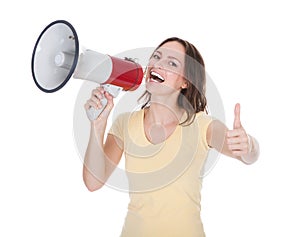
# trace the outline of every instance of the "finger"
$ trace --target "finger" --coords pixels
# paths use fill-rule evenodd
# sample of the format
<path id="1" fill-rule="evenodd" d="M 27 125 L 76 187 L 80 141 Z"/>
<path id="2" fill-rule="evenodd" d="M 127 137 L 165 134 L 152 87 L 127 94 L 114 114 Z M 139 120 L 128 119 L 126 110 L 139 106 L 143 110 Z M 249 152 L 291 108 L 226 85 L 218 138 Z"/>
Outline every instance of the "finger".
<path id="1" fill-rule="evenodd" d="M 95 108 L 96 109 L 100 109 L 102 106 L 101 102 L 99 101 L 101 100 L 91 99 L 87 101 L 85 108 L 88 109 L 91 107 Z"/>
<path id="2" fill-rule="evenodd" d="M 105 91 L 105 89 L 101 86 L 100 86 L 95 89 L 103 95 Z"/>
<path id="3" fill-rule="evenodd" d="M 232 154 L 236 156 L 243 156 L 247 154 L 247 151 L 245 150 L 236 150 L 232 151 Z"/>
<path id="4" fill-rule="evenodd" d="M 237 128 L 239 129 L 228 130 L 227 132 L 227 136 L 228 138 L 240 136 L 246 136 L 246 133 L 244 129 L 242 128 Z"/>
<path id="5" fill-rule="evenodd" d="M 87 110 L 91 107 L 90 106 L 88 102 L 87 101 L 84 105 L 84 109 Z"/>
<path id="6" fill-rule="evenodd" d="M 109 101 L 107 102 L 112 102 L 114 97 L 109 93 L 106 91 L 104 93 L 104 97 Z"/>
<path id="7" fill-rule="evenodd" d="M 248 144 L 248 142 L 247 137 L 236 137 L 234 138 L 229 138 L 226 140 L 227 144 L 244 144 L 242 143 Z"/>
<path id="8" fill-rule="evenodd" d="M 104 94 L 106 99 L 107 99 L 107 103 L 103 110 L 100 114 L 98 118 L 98 120 L 102 120 L 101 119 L 106 117 L 107 118 L 112 110 L 113 106 L 114 106 L 113 102 L 113 98 L 108 92 L 104 92 L 106 93 Z"/>
<path id="9" fill-rule="evenodd" d="M 105 91 L 103 87 L 98 87 L 92 91 L 92 95 L 90 99 L 91 100 L 95 102 L 97 106 L 94 108 L 98 109 L 102 108 L 102 101 L 104 97 L 105 99 Z"/>
<path id="10" fill-rule="evenodd" d="M 93 96 L 96 97 L 101 100 L 103 98 L 103 94 L 100 90 L 96 89 L 92 91 L 92 98 Z"/>
<path id="11" fill-rule="evenodd" d="M 105 92 L 104 95 L 107 100 L 107 107 L 110 111 L 112 109 L 114 104 L 113 103 L 113 99 L 114 97 L 110 94 L 107 92 Z"/>
<path id="12" fill-rule="evenodd" d="M 239 128 L 241 127 L 240 114 L 240 105 L 238 102 L 235 106 L 234 113 L 234 123 L 233 128 Z"/>
<path id="13" fill-rule="evenodd" d="M 100 104 L 102 99 L 103 99 L 102 96 L 95 96 L 97 95 L 93 96 L 89 99 L 95 102 L 96 104 Z"/>
<path id="14" fill-rule="evenodd" d="M 95 108 L 96 109 L 100 109 L 102 106 L 101 100 L 97 97 L 96 96 L 92 96 L 87 102 L 87 104 L 91 107 Z"/>
<path id="15" fill-rule="evenodd" d="M 242 143 L 240 144 L 232 144 L 228 145 L 228 148 L 233 151 L 247 151 L 248 149 L 248 145 L 246 143 Z"/>

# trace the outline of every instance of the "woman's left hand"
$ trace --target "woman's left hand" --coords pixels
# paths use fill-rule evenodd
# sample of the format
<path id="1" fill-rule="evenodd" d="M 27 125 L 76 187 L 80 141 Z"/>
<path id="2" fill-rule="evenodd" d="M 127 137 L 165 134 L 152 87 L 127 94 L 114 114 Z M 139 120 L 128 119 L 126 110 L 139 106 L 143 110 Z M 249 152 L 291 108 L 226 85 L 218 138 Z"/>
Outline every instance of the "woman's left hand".
<path id="1" fill-rule="evenodd" d="M 228 149 L 232 152 L 232 156 L 233 155 L 240 158 L 243 156 L 247 155 L 251 150 L 251 145 L 250 136 L 248 136 L 245 130 L 241 124 L 240 117 L 240 105 L 238 102 L 235 106 L 234 115 L 235 115 L 234 119 L 233 130 L 228 130 L 226 138 L 226 142 L 228 146 Z"/>

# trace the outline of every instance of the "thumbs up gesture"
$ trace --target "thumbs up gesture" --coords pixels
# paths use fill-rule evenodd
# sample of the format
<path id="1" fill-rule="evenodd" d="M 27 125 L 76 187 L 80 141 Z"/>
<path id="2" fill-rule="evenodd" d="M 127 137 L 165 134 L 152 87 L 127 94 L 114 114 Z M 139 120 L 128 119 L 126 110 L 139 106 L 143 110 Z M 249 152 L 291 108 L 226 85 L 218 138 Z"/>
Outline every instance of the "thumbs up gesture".
<path id="1" fill-rule="evenodd" d="M 246 132 L 241 123 L 240 116 L 240 105 L 238 102 L 235 106 L 234 113 L 234 118 L 233 129 L 227 131 L 227 135 L 226 140 L 229 150 L 231 151 L 234 156 L 242 158 L 244 156 L 250 153 L 251 152 L 252 144 L 250 136 L 248 136 Z"/>

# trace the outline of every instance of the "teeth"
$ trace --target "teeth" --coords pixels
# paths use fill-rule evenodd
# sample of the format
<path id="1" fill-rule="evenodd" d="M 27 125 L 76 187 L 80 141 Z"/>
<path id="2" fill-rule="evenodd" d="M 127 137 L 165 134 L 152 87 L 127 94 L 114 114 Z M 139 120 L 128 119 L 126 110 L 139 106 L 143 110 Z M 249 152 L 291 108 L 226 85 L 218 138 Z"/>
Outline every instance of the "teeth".
<path id="1" fill-rule="evenodd" d="M 151 78 L 151 79 L 159 82 L 164 82 L 164 78 L 159 74 L 153 71 L 150 72 Z"/>

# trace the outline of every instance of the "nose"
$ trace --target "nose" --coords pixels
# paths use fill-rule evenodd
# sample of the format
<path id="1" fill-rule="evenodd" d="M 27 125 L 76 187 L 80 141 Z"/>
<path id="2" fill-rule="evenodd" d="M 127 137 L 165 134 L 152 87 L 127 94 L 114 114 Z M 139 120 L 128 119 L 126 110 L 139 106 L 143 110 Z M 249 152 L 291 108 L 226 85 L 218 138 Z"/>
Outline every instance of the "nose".
<path id="1" fill-rule="evenodd" d="M 166 68 L 165 67 L 165 62 L 166 64 L 165 60 L 166 61 L 165 59 L 160 59 L 156 61 L 153 65 L 153 67 L 160 69 Z"/>

